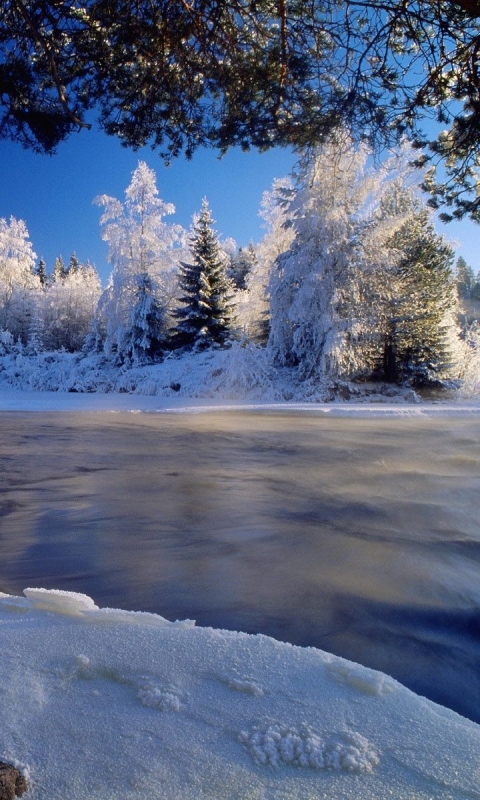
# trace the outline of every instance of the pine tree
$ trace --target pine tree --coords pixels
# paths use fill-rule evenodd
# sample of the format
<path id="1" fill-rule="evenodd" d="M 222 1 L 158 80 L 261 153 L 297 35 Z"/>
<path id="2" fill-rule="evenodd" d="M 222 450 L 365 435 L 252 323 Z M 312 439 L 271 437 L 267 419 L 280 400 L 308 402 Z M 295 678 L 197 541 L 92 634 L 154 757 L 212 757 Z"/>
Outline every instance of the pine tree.
<path id="1" fill-rule="evenodd" d="M 226 265 L 221 253 L 218 238 L 212 227 L 213 222 L 207 200 L 203 199 L 201 212 L 195 217 L 190 242 L 192 263 L 181 263 L 179 273 L 179 285 L 182 293 L 179 299 L 179 306 L 173 311 L 177 322 L 174 333 L 174 344 L 179 347 L 202 349 L 216 344 L 223 346 L 232 338 L 234 322 L 231 301 L 232 296 L 231 285 L 226 276 Z"/>

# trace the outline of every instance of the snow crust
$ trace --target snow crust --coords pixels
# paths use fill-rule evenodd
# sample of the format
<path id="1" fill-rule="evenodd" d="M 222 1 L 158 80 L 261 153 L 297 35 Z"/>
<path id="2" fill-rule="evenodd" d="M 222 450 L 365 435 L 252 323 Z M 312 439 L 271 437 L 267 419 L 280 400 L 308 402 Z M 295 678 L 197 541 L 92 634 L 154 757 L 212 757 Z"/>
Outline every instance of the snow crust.
<path id="1" fill-rule="evenodd" d="M 0 692 L 1 696 L 0 759 L 18 765 L 30 783 L 29 797 L 40 800 L 125 800 L 144 797 L 153 800 L 315 800 L 412 800 L 463 800 L 480 796 L 480 726 L 411 692 L 389 677 L 313 648 L 300 648 L 265 637 L 197 627 L 190 621 L 172 623 L 155 615 L 98 608 L 90 597 L 72 592 L 28 588 L 23 598 L 0 594 Z"/>

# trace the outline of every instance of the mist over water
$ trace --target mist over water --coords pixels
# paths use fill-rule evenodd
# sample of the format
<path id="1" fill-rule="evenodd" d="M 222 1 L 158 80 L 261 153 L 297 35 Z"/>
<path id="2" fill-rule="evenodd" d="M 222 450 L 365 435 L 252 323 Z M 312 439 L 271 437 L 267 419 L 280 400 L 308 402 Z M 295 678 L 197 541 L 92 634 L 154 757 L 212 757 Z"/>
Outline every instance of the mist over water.
<path id="1" fill-rule="evenodd" d="M 19 594 L 27 585 L 89 593 L 99 605 L 156 612 L 170 619 L 193 617 L 198 624 L 267 634 L 295 644 L 316 646 L 388 673 L 416 691 L 480 722 L 480 532 L 479 528 L 480 426 L 479 418 L 338 418 L 289 413 L 229 412 L 184 415 L 108 413 L 2 413 L 0 422 L 0 590 Z"/>

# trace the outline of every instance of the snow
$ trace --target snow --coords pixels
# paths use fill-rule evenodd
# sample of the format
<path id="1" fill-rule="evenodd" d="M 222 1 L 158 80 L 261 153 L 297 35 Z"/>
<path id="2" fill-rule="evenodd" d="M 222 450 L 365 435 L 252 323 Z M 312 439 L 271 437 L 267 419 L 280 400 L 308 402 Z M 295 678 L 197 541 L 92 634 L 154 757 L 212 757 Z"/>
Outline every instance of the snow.
<path id="1" fill-rule="evenodd" d="M 0 759 L 18 766 L 31 784 L 27 796 L 39 800 L 129 800 L 135 798 L 190 800 L 212 799 L 307 800 L 461 799 L 479 797 L 480 759 L 480 726 L 405 689 L 392 678 L 312 648 L 300 648 L 265 637 L 197 627 L 191 621 L 171 622 L 155 615 L 98 608 L 91 598 L 71 592 L 26 589 L 23 598 L 0 595 L 1 693 Z"/>

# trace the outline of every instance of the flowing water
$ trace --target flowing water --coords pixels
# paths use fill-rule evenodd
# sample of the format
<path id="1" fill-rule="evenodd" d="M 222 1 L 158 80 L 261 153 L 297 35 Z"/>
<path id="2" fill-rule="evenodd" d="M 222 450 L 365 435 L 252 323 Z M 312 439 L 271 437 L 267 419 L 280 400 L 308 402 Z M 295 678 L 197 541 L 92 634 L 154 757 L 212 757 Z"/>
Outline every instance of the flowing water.
<path id="1" fill-rule="evenodd" d="M 170 619 L 194 617 L 198 624 L 267 634 L 295 644 L 312 645 L 387 672 L 417 692 L 480 722 L 480 418 L 386 418 L 380 419 L 336 418 L 297 414 L 229 411 L 187 415 L 107 413 L 0 413 L 0 590 L 19 594 L 28 585 L 85 592 L 100 605 L 156 612 Z"/>

